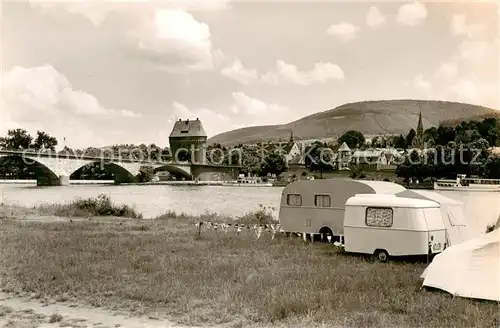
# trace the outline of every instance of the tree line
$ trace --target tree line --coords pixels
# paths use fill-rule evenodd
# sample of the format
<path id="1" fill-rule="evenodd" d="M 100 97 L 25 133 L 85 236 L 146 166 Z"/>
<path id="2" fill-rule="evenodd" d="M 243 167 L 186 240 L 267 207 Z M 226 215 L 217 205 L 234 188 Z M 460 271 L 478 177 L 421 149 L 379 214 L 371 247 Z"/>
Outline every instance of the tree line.
<path id="1" fill-rule="evenodd" d="M 457 174 L 464 174 L 487 178 L 500 179 L 500 157 L 488 151 L 490 147 L 500 147 L 500 119 L 492 118 L 486 118 L 481 121 L 463 121 L 456 126 L 442 125 L 424 130 L 424 141 L 428 148 L 422 152 L 415 150 L 411 151 L 402 164 L 398 166 L 397 171 L 399 177 L 417 179 L 421 181 L 428 178 L 455 178 Z M 415 134 L 411 130 L 407 136 L 411 137 Z"/>
<path id="2" fill-rule="evenodd" d="M 464 121 L 455 126 L 443 125 L 426 129 L 423 136 L 427 150 L 423 152 L 412 150 L 405 158 L 404 162 L 399 165 L 396 172 L 399 177 L 425 179 L 425 178 L 454 177 L 460 173 L 500 179 L 500 159 L 487 152 L 489 147 L 500 146 L 500 120 L 495 118 L 487 118 L 480 121 Z M 206 145 L 206 163 L 225 165 L 241 165 L 241 173 L 261 176 L 278 175 L 287 170 L 286 156 L 293 142 L 264 142 L 253 145 L 239 145 L 228 147 L 218 144 Z M 409 150 L 417 133 L 413 128 L 405 135 L 377 136 L 368 141 L 361 132 L 352 130 L 345 133 L 334 142 L 327 142 L 316 141 L 301 150 L 305 167 L 312 172 L 330 172 L 336 170 L 332 156 L 337 152 L 339 147 L 345 142 L 350 149 L 383 148 L 388 147 Z M 74 150 L 66 146 L 57 154 L 97 157 L 104 156 L 157 161 L 169 161 L 173 159 L 169 147 L 161 147 L 154 144 L 146 145 L 121 144 L 102 149 L 93 147 Z M 49 151 L 54 152 L 58 144 L 57 139 L 42 131 L 38 131 L 34 138 L 25 129 L 8 130 L 6 137 L 0 138 L 0 148 L 20 150 Z M 10 159 L 3 159 L 0 169 L 0 178 L 35 178 L 28 168 Z M 73 174 L 72 179 L 112 179 L 111 175 L 101 167 L 99 162 L 84 167 Z M 181 152 L 179 160 L 190 160 L 190 154 Z M 148 177 L 152 174 L 149 171 L 143 174 Z M 474 164 L 469 164 L 474 158 Z"/>

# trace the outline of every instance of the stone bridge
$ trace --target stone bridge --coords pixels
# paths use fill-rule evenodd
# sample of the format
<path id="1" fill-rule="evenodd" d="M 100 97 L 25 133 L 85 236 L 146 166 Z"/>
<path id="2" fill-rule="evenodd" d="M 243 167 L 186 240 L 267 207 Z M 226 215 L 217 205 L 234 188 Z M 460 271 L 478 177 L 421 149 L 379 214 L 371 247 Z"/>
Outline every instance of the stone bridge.
<path id="1" fill-rule="evenodd" d="M 115 183 L 130 183 L 135 182 L 141 167 L 146 166 L 150 166 L 156 171 L 166 171 L 189 180 L 209 181 L 210 180 L 227 180 L 236 178 L 239 172 L 239 166 L 227 166 L 204 164 L 192 164 L 188 162 L 176 162 L 142 161 L 127 159 L 99 157 L 89 157 L 66 154 L 46 153 L 40 153 L 21 151 L 0 150 L 0 162 L 2 158 L 10 158 L 19 162 L 20 164 L 24 162 L 28 167 L 37 176 L 37 185 L 42 186 L 52 186 L 69 185 L 70 176 L 79 169 L 87 165 L 94 163 L 100 163 L 102 167 L 114 176 Z"/>

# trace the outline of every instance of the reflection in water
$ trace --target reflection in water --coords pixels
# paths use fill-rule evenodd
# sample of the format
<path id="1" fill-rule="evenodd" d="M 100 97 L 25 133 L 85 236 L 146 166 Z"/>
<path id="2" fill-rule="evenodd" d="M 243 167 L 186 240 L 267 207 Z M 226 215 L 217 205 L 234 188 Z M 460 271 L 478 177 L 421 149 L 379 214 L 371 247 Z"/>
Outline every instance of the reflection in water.
<path id="1" fill-rule="evenodd" d="M 179 186 L 157 185 L 148 186 L 144 185 L 123 186 L 105 185 L 77 185 L 58 187 L 38 187 L 31 185 L 24 185 L 0 184 L 0 202 L 11 203 L 28 206 L 44 203 L 68 202 L 79 197 L 83 198 L 94 197 L 101 193 L 106 193 L 117 203 L 127 204 L 133 206 L 146 217 L 153 217 L 170 210 L 192 214 L 199 214 L 209 211 L 234 216 L 238 216 L 257 209 L 260 204 L 276 208 L 274 213 L 277 218 L 282 187 L 254 187 L 250 188 L 238 187 L 208 186 Z M 479 192 L 439 191 L 439 193 L 464 203 L 465 216 L 468 220 L 469 233 L 476 235 L 484 232 L 486 225 L 495 221 L 500 213 L 500 193 L 494 192 Z"/>

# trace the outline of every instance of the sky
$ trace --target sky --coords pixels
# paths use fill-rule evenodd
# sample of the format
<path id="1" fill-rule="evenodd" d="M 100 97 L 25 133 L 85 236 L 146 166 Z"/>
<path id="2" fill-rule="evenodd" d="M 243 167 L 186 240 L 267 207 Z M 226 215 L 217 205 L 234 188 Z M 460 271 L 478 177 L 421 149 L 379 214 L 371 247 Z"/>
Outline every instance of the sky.
<path id="1" fill-rule="evenodd" d="M 428 99 L 458 101 L 499 109 L 499 24 L 500 6 L 493 2 L 437 2 L 387 1 L 383 2 L 227 1 L 91 1 L 45 1 L 1 2 L 1 68 L 0 136 L 12 128 L 24 128 L 34 135 L 38 129 L 49 133 L 71 148 L 117 144 L 155 144 L 166 147 L 174 120 L 200 118 L 209 137 L 225 131 L 255 125 L 282 124 L 350 102 L 387 99 Z"/>

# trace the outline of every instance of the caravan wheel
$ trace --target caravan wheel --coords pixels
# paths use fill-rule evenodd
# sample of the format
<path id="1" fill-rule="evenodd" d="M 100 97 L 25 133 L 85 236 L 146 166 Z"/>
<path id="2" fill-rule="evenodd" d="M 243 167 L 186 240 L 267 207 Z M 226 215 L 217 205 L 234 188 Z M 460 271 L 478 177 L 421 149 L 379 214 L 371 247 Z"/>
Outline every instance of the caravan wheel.
<path id="1" fill-rule="evenodd" d="M 388 251 L 383 250 L 376 250 L 374 254 L 378 261 L 383 262 L 387 262 L 388 258 L 389 260 L 389 256 L 387 252 Z"/>
<path id="2" fill-rule="evenodd" d="M 331 242 L 333 242 L 333 233 L 331 229 L 327 227 L 322 227 L 319 231 L 321 238 L 323 242 L 327 242 L 328 244 L 328 235 L 331 236 Z"/>

